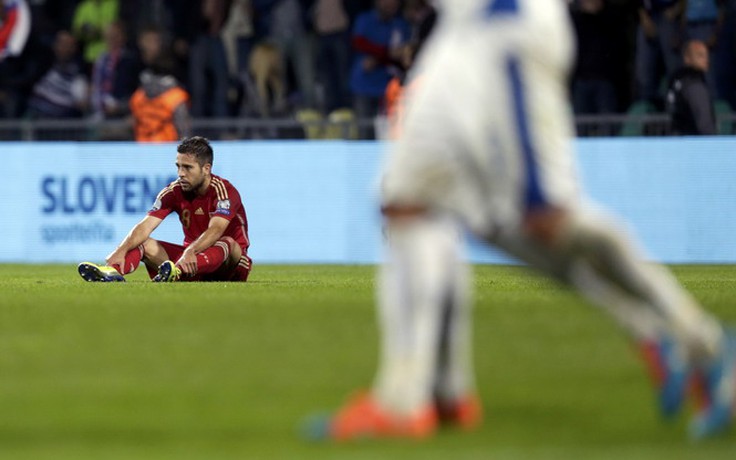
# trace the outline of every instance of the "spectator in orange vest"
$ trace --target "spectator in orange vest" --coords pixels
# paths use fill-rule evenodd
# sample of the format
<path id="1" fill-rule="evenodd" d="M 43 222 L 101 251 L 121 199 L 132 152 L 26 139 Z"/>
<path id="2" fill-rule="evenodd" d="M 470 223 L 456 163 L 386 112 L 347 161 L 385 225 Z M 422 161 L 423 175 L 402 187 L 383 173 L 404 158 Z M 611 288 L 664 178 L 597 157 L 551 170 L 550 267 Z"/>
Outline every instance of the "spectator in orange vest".
<path id="1" fill-rule="evenodd" d="M 141 85 L 134 93 L 130 101 L 130 107 L 134 120 L 134 130 L 136 142 L 163 142 L 176 141 L 190 134 L 189 94 L 180 85 L 172 73 L 164 58 L 161 63 L 151 66 L 141 73 Z"/>

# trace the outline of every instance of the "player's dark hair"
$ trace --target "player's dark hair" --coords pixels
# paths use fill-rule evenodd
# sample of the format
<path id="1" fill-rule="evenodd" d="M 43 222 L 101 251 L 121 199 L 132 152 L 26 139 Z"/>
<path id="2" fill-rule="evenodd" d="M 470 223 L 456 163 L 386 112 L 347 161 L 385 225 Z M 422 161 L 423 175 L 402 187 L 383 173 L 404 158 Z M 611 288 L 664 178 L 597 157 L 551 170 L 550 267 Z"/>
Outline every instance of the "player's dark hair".
<path id="1" fill-rule="evenodd" d="M 208 139 L 201 136 L 191 136 L 193 137 L 184 138 L 177 147 L 177 152 L 183 154 L 188 154 L 193 155 L 197 158 L 197 162 L 202 166 L 209 163 L 211 166 L 213 163 L 213 150 Z"/>

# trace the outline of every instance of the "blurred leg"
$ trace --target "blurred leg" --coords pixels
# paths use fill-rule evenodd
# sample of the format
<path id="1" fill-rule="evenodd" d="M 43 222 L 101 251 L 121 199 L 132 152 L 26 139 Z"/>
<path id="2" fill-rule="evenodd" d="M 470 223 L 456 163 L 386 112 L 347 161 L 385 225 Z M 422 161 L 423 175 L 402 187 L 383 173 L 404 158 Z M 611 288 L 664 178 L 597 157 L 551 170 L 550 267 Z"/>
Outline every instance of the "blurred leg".
<path id="1" fill-rule="evenodd" d="M 417 217 L 409 220 L 389 221 L 387 227 L 389 259 L 381 268 L 379 300 L 379 308 L 382 342 L 381 359 L 375 387 L 377 401 L 390 411 L 401 414 L 411 414 L 432 403 L 441 333 L 443 326 L 443 314 L 448 301 L 454 301 L 457 277 L 456 269 L 459 262 L 459 240 L 455 225 L 450 221 L 432 217 Z M 448 375 L 443 379 L 444 391 L 468 391 L 452 387 L 468 383 L 465 369 L 459 370 L 468 360 L 460 359 L 453 376 Z M 464 345 L 459 328 L 453 331 L 455 343 L 454 353 L 470 352 Z M 468 323 L 461 322 L 454 327 L 461 328 Z"/>

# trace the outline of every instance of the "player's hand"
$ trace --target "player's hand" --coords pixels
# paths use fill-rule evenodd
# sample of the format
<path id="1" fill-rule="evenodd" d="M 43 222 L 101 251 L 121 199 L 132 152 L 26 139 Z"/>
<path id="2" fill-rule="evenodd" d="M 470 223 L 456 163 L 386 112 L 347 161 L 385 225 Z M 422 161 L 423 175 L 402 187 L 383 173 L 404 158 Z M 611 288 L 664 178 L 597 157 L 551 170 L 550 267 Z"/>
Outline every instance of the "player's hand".
<path id="1" fill-rule="evenodd" d="M 186 274 L 191 275 L 195 275 L 197 272 L 197 265 L 196 254 L 190 253 L 185 251 L 176 263 L 176 266 L 182 270 Z"/>
<path id="2" fill-rule="evenodd" d="M 114 267 L 120 271 L 123 266 L 124 268 L 125 262 L 125 254 L 121 253 L 117 250 L 115 250 L 106 257 L 106 265 L 109 266 Z"/>

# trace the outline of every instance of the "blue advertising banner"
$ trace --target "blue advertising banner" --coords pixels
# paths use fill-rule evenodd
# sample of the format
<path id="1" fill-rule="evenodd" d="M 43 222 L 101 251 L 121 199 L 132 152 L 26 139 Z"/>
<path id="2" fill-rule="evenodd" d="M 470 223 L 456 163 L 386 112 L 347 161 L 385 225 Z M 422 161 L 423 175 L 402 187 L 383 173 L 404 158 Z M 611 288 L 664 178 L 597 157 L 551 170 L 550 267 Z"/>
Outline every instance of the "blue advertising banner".
<path id="1" fill-rule="evenodd" d="M 102 261 L 151 207 L 158 192 L 176 177 L 176 144 L 144 145 L 132 143 L 3 143 L 4 158 L 9 158 L 8 195 L 5 212 L 0 219 L 4 243 L 0 251 L 0 262 L 72 262 L 84 260 Z M 258 262 L 304 262 L 347 263 L 376 261 L 380 250 L 379 222 L 373 193 L 380 152 L 379 144 L 334 142 L 312 143 L 288 142 L 218 142 L 214 144 L 215 155 L 213 172 L 231 181 L 240 192 L 248 215 L 252 245 L 251 256 Z M 171 214 L 153 235 L 157 239 L 181 243 L 183 236 L 177 217 Z"/>
<path id="2" fill-rule="evenodd" d="M 381 232 L 377 204 L 377 175 L 385 145 L 377 142 L 309 141 L 244 141 L 213 143 L 215 154 L 213 172 L 231 181 L 241 193 L 249 217 L 252 256 L 256 263 L 375 263 L 381 259 Z M 102 261 L 145 214 L 161 188 L 176 178 L 176 144 L 148 145 L 129 143 L 2 143 L 3 156 L 8 166 L 1 224 L 0 262 L 57 262 Z M 736 263 L 736 139 L 722 138 L 645 138 L 579 140 L 577 144 L 582 183 L 590 196 L 625 219 L 633 233 L 639 237 L 652 259 L 672 263 Z M 183 235 L 174 214 L 154 234 L 154 238 L 180 243 Z M 472 261 L 495 263 L 510 261 L 472 241 L 469 251 Z"/>
<path id="3" fill-rule="evenodd" d="M 8 233 L 0 256 L 0 260 L 22 262 L 73 261 L 83 255 L 96 259 L 103 259 L 135 223 L 142 218 L 160 189 L 176 177 L 171 150 L 158 147 L 142 150 L 131 144 L 117 146 L 111 149 L 109 144 L 61 143 L 57 144 L 5 143 L 1 146 L 5 158 L 10 160 L 8 189 L 10 193 L 7 206 L 10 212 L 3 217 L 0 225 Z M 171 237 L 172 232 L 161 229 Z"/>

